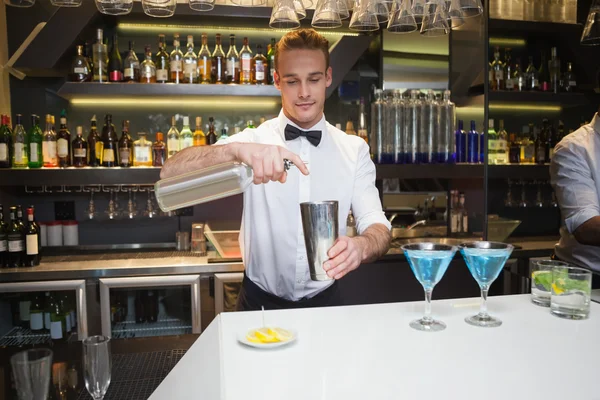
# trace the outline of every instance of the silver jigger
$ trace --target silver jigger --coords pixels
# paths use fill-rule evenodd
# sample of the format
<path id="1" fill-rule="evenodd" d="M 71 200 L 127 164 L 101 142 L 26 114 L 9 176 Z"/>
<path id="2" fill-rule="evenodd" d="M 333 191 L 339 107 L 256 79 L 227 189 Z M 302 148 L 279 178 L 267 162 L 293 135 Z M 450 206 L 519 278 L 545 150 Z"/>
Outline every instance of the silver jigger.
<path id="1" fill-rule="evenodd" d="M 311 279 L 315 281 L 325 281 L 331 279 L 323 268 L 323 264 L 330 259 L 327 254 L 339 236 L 338 219 L 338 201 L 323 201 L 321 202 L 306 202 L 300 204 L 303 229 Z"/>

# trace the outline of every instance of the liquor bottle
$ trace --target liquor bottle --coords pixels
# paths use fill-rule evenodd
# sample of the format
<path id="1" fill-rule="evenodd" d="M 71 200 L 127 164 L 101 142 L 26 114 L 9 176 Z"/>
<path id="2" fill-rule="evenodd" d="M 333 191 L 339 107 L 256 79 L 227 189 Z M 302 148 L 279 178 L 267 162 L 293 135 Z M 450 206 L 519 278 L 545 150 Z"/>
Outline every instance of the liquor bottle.
<path id="1" fill-rule="evenodd" d="M 48 114 L 46 117 L 46 128 L 43 135 L 42 151 L 43 155 L 43 166 L 47 168 L 52 168 L 57 167 L 58 163 L 57 154 L 57 139 L 54 133 L 52 125 L 52 116 Z"/>
<path id="2" fill-rule="evenodd" d="M 63 310 L 60 305 L 60 301 L 56 298 L 51 303 L 52 307 L 49 312 L 50 322 L 50 336 L 52 340 L 61 340 L 66 338 L 66 323 Z"/>
<path id="3" fill-rule="evenodd" d="M 275 38 L 271 38 L 270 48 L 269 48 L 267 52 L 268 68 L 268 84 L 274 84 L 275 62 L 275 58 L 276 40 Z"/>
<path id="4" fill-rule="evenodd" d="M 369 143 L 368 138 L 367 121 L 367 117 L 365 107 L 365 102 L 363 97 L 361 97 L 360 102 L 359 113 L 358 126 L 358 130 L 357 132 L 358 136 L 362 138 L 367 144 Z"/>
<path id="5" fill-rule="evenodd" d="M 109 61 L 109 68 L 108 66 L 109 74 L 109 78 L 110 82 L 123 82 L 123 64 L 122 59 L 120 53 L 118 49 L 118 41 L 116 33 L 113 38 L 112 46 Z"/>
<path id="6" fill-rule="evenodd" d="M 357 134 L 354 128 L 353 122 L 351 118 L 349 117 L 347 122 L 346 124 L 345 133 L 348 135 L 352 135 L 357 136 Z"/>
<path id="7" fill-rule="evenodd" d="M 517 59 L 517 63 L 515 65 L 515 70 L 512 78 L 513 90 L 518 91 L 522 91 L 526 89 L 526 78 L 523 72 L 522 71 L 521 66 L 520 59 Z"/>
<path id="8" fill-rule="evenodd" d="M 465 207 L 465 195 L 464 193 L 460 193 L 459 198 L 458 210 L 459 218 L 460 229 L 459 230 L 460 233 L 467 233 L 469 232 L 468 223 L 468 213 Z"/>
<path id="9" fill-rule="evenodd" d="M 480 154 L 479 147 L 480 138 L 479 134 L 476 129 L 475 121 L 471 120 L 470 125 L 470 130 L 467 134 L 467 163 L 474 163 L 483 162 L 480 158 Z"/>
<path id="10" fill-rule="evenodd" d="M 545 123 L 544 127 L 540 130 L 538 130 L 534 143 L 535 149 L 535 164 L 544 164 L 546 161 L 545 155 L 546 151 L 545 138 L 545 130 L 547 126 L 547 121 L 548 120 L 544 119 L 544 123 Z"/>
<path id="11" fill-rule="evenodd" d="M 109 60 L 107 48 L 103 41 L 103 29 L 97 29 L 97 40 L 93 47 L 93 82 L 108 82 L 108 64 Z"/>
<path id="12" fill-rule="evenodd" d="M 221 132 L 220 136 L 219 136 L 218 140 L 225 139 L 229 138 L 228 130 L 228 126 L 229 125 L 225 124 L 222 129 Z"/>
<path id="13" fill-rule="evenodd" d="M 511 48 L 506 48 L 505 51 L 504 74 L 503 72 L 504 79 L 505 77 L 504 89 L 508 91 L 513 91 L 515 88 L 513 77 L 514 73 L 514 70 L 512 66 L 511 52 Z"/>
<path id="14" fill-rule="evenodd" d="M 546 155 L 545 153 L 546 162 L 550 163 L 554 155 L 554 148 L 557 143 L 557 134 L 552 124 L 548 122 L 546 133 Z"/>
<path id="15" fill-rule="evenodd" d="M 3 207 L 0 203 L 0 268 L 4 268 L 8 267 L 8 240 L 7 236 L 8 232 L 8 224 L 4 223 L 4 218 Z"/>
<path id="16" fill-rule="evenodd" d="M 514 134 L 510 134 L 509 156 L 509 162 L 512 164 L 519 164 L 520 162 L 520 146 L 515 134 L 513 133 Z"/>
<path id="17" fill-rule="evenodd" d="M 495 91 L 504 89 L 504 66 L 500 59 L 500 51 L 497 45 L 494 52 L 494 60 L 491 66 L 493 73 L 493 78 L 491 88 L 491 90 L 495 90 Z"/>
<path id="18" fill-rule="evenodd" d="M 226 83 L 239 83 L 240 68 L 240 64 L 239 55 L 235 43 L 235 35 L 231 33 L 230 38 L 230 45 L 226 57 L 226 73 L 225 71 L 226 79 Z"/>
<path id="19" fill-rule="evenodd" d="M 221 35 L 217 33 L 216 38 L 216 44 L 215 49 L 212 55 L 211 78 L 212 83 L 219 84 L 225 83 L 227 79 L 226 72 L 226 57 L 221 44 Z"/>
<path id="20" fill-rule="evenodd" d="M 70 149 L 71 143 L 71 136 L 69 131 L 67 127 L 67 121 L 65 111 L 63 110 L 60 120 L 61 124 L 60 129 L 57 136 L 57 145 L 58 167 L 65 168 L 71 165 L 71 153 Z"/>
<path id="21" fill-rule="evenodd" d="M 30 317 L 30 330 L 34 333 L 41 333 L 44 328 L 44 309 L 42 299 L 39 292 L 35 292 L 32 296 L 29 313 Z"/>
<path id="22" fill-rule="evenodd" d="M 89 66 L 89 80 L 92 81 L 93 77 L 94 66 L 93 59 L 93 43 L 88 41 L 85 41 L 83 45 L 83 53 L 84 59 L 85 57 L 88 62 Z"/>
<path id="23" fill-rule="evenodd" d="M 97 122 L 95 114 L 90 121 L 91 126 L 87 141 L 88 141 L 89 151 L 89 166 L 93 167 L 97 167 L 102 165 L 103 147 L 103 142 L 97 130 Z"/>
<path id="24" fill-rule="evenodd" d="M 27 217 L 28 221 L 25 230 L 25 245 L 26 251 L 24 263 L 26 267 L 31 267 L 39 265 L 39 231 L 35 222 L 34 217 L 34 209 L 30 206 L 27 210 Z"/>
<path id="25" fill-rule="evenodd" d="M 32 126 L 28 134 L 28 144 L 29 148 L 28 157 L 29 155 L 28 166 L 30 168 L 41 168 L 43 165 L 43 156 L 42 152 L 43 142 L 43 133 L 39 125 L 39 116 L 35 115 L 31 115 L 31 124 Z"/>
<path id="26" fill-rule="evenodd" d="M 44 308 L 44 329 L 48 332 L 50 332 L 51 326 L 51 321 L 50 317 L 52 313 L 55 306 L 55 300 L 53 295 L 50 291 L 45 293 Z"/>
<path id="27" fill-rule="evenodd" d="M 561 75 L 561 65 L 560 60 L 557 55 L 557 48 L 552 46 L 551 51 L 551 58 L 548 63 L 548 67 L 550 75 L 550 90 L 555 93 L 559 93 L 560 89 Z"/>
<path id="28" fill-rule="evenodd" d="M 60 307 L 62 316 L 64 320 L 64 333 L 65 339 L 68 335 L 68 333 L 70 333 L 72 329 L 71 322 L 71 316 L 67 305 L 65 300 L 65 296 L 58 293 L 57 296 L 57 301 Z"/>
<path id="29" fill-rule="evenodd" d="M 119 166 L 124 168 L 131 167 L 133 162 L 133 142 L 129 134 L 129 121 L 125 119 L 122 123 L 122 135 L 118 143 Z"/>
<path id="30" fill-rule="evenodd" d="M 526 81 L 526 90 L 539 90 L 539 76 L 538 72 L 533 63 L 533 58 L 531 55 L 529 58 L 529 64 L 527 68 L 525 73 Z"/>
<path id="31" fill-rule="evenodd" d="M 539 79 L 539 91 L 547 92 L 551 90 L 550 81 L 550 75 L 548 70 L 549 66 L 548 65 L 545 51 L 541 51 L 541 63 L 538 71 Z"/>
<path id="32" fill-rule="evenodd" d="M 247 123 L 247 128 L 255 129 L 257 127 L 254 124 L 253 120 L 248 120 Z"/>
<path id="33" fill-rule="evenodd" d="M 167 135 L 167 157 L 169 158 L 173 156 L 180 151 L 180 145 L 181 147 L 180 138 L 180 134 L 176 126 L 176 120 L 174 115 L 171 121 L 172 122 L 171 127 Z"/>
<path id="34" fill-rule="evenodd" d="M 461 225 L 460 220 L 460 214 L 458 208 L 458 191 L 452 189 L 450 194 L 451 198 L 450 221 L 451 221 L 450 225 L 450 229 L 451 233 L 460 233 L 460 229 Z"/>
<path id="35" fill-rule="evenodd" d="M 166 145 L 163 140 L 163 133 L 157 132 L 156 136 L 156 140 L 152 146 L 152 166 L 158 167 L 162 167 L 167 158 L 166 149 Z"/>
<path id="36" fill-rule="evenodd" d="M 268 66 L 267 59 L 262 53 L 262 46 L 258 44 L 256 48 L 257 50 L 256 55 L 253 57 L 251 65 L 251 80 L 252 84 L 260 85 L 267 84 Z"/>
<path id="37" fill-rule="evenodd" d="M 240 71 L 239 84 L 251 84 L 251 69 L 253 56 L 248 44 L 248 38 L 244 36 L 243 42 L 243 46 L 239 54 L 240 64 Z"/>
<path id="38" fill-rule="evenodd" d="M 209 117 L 209 125 L 207 138 L 207 145 L 212 145 L 216 143 L 217 142 L 217 138 L 215 130 L 214 121 L 213 117 Z"/>
<path id="39" fill-rule="evenodd" d="M 38 250 L 37 265 L 39 265 L 42 259 L 42 254 L 41 235 L 38 234 Z M 40 225 L 36 222 L 35 217 L 32 223 L 34 226 L 38 233 L 42 232 L 41 231 Z M 33 205 L 28 206 L 33 210 L 34 216 L 35 214 L 35 209 Z"/>
<path id="40" fill-rule="evenodd" d="M 7 231 L 8 253 L 8 260 L 7 264 L 9 268 L 16 268 L 24 266 L 24 233 L 23 228 L 17 219 L 17 207 L 10 207 L 10 222 Z"/>
<path id="41" fill-rule="evenodd" d="M 89 63 L 87 59 L 83 54 L 83 46 L 79 45 L 75 48 L 77 49 L 77 53 L 73 60 L 69 71 L 68 80 L 71 82 L 86 82 L 90 81 L 92 76 L 90 67 Z"/>
<path id="42" fill-rule="evenodd" d="M 84 167 L 88 165 L 88 144 L 86 140 L 82 137 L 83 129 L 81 126 L 77 126 L 76 131 L 76 137 L 72 142 L 72 146 L 73 160 L 72 165 L 75 167 Z"/>
<path id="43" fill-rule="evenodd" d="M 455 133 L 456 157 L 456 161 L 459 163 L 467 163 L 467 140 L 466 133 L 464 130 L 463 120 L 458 120 L 458 127 Z"/>
<path id="44" fill-rule="evenodd" d="M 179 34 L 175 34 L 173 42 L 174 49 L 170 55 L 170 81 L 174 83 L 178 84 L 183 82 L 183 58 L 184 56 L 180 49 L 180 39 Z"/>
<path id="45" fill-rule="evenodd" d="M 193 135 L 189 126 L 189 117 L 184 115 L 183 120 L 183 127 L 180 133 L 180 150 L 182 150 L 188 147 L 192 147 L 194 144 L 193 139 Z"/>
<path id="46" fill-rule="evenodd" d="M 573 71 L 571 62 L 567 62 L 567 70 L 563 76 L 562 79 L 562 90 L 566 91 L 567 92 L 575 92 L 577 87 L 576 79 L 576 75 Z"/>
<path id="47" fill-rule="evenodd" d="M 113 167 L 117 166 L 117 159 L 118 139 L 114 125 L 112 123 L 112 115 L 108 113 L 105 117 L 105 124 L 103 128 L 102 135 L 103 148 L 102 157 L 102 166 L 107 167 Z"/>
<path id="48" fill-rule="evenodd" d="M 196 117 L 196 127 L 195 131 L 193 135 L 193 145 L 196 146 L 202 146 L 206 145 L 206 137 L 204 132 L 202 131 L 201 126 L 201 121 L 202 121 L 201 117 Z"/>
<path id="49" fill-rule="evenodd" d="M 10 168 L 11 164 L 12 140 L 12 131 L 10 127 L 10 118 L 3 114 L 0 118 L 0 168 Z"/>
<path id="50" fill-rule="evenodd" d="M 147 134 L 144 132 L 139 132 L 138 135 L 139 139 L 133 142 L 133 166 L 137 167 L 144 166 L 153 166 L 152 149 L 152 143 L 147 140 Z"/>
<path id="51" fill-rule="evenodd" d="M 508 135 L 504 127 L 504 120 L 499 120 L 499 130 L 497 133 L 497 141 L 498 139 L 496 154 L 496 158 L 497 164 L 505 164 L 509 163 L 508 150 Z"/>
<path id="52" fill-rule="evenodd" d="M 77 321 L 74 304 L 69 295 L 68 292 L 66 292 L 62 295 L 65 307 L 65 315 L 69 315 L 70 317 L 70 321 L 71 331 L 74 332 L 77 325 Z"/>
<path id="53" fill-rule="evenodd" d="M 188 35 L 187 40 L 187 51 L 183 58 L 183 83 L 197 83 L 198 79 L 198 60 L 196 55 L 194 52 L 194 44 L 192 35 Z"/>
<path id="54" fill-rule="evenodd" d="M 212 63 L 212 56 L 210 51 L 208 47 L 208 43 L 207 34 L 203 32 L 202 37 L 202 43 L 201 48 L 198 54 L 197 60 L 198 70 L 198 82 L 200 83 L 207 84 L 211 83 Z"/>
<path id="55" fill-rule="evenodd" d="M 27 153 L 28 147 L 28 137 L 26 132 L 22 124 L 22 114 L 17 114 L 16 116 L 12 139 L 12 168 L 28 168 L 28 157 Z"/>
<path id="56" fill-rule="evenodd" d="M 134 41 L 129 41 L 129 51 L 124 61 L 124 82 L 140 82 L 140 65 L 139 60 L 134 50 L 135 45 Z"/>
<path id="57" fill-rule="evenodd" d="M 170 55 L 165 50 L 166 46 L 165 35 L 161 34 L 159 36 L 159 43 L 158 45 L 159 49 L 155 57 L 156 77 L 156 82 L 161 83 L 165 83 L 169 82 L 169 73 L 170 69 L 169 64 Z"/>
<path id="58" fill-rule="evenodd" d="M 156 74 L 156 67 L 152 59 L 152 54 L 150 46 L 145 46 L 145 60 L 141 63 L 140 68 L 140 83 L 156 83 L 157 79 Z"/>
<path id="59" fill-rule="evenodd" d="M 523 132 L 524 136 L 521 142 L 520 163 L 535 163 L 535 146 L 534 142 L 535 136 L 534 129 L 534 125 L 530 123 L 528 126 L 528 132 Z"/>

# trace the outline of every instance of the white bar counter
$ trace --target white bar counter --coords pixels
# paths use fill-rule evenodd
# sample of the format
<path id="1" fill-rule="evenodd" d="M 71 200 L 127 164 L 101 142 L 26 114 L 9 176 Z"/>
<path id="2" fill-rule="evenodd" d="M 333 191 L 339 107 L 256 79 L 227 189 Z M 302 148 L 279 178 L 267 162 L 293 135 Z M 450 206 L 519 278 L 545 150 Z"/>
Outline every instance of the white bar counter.
<path id="1" fill-rule="evenodd" d="M 287 346 L 267 350 L 251 348 L 237 342 L 238 334 L 261 326 L 261 312 L 222 313 L 217 317 L 165 379 L 149 399 L 156 400 L 194 399 L 211 400 L 229 399 L 258 400 L 297 400 L 470 399 L 544 399 L 600 399 L 600 304 L 592 302 L 590 319 L 582 321 L 563 320 L 549 314 L 549 309 L 532 305 L 529 295 L 489 297 L 488 306 L 491 315 L 499 317 L 504 323 L 498 328 L 479 328 L 467 324 L 463 319 L 479 310 L 479 298 L 433 301 L 433 316 L 447 323 L 447 329 L 440 332 L 420 332 L 409 327 L 409 322 L 423 314 L 424 302 L 400 303 L 309 309 L 266 311 L 266 324 L 296 330 L 299 340 Z"/>

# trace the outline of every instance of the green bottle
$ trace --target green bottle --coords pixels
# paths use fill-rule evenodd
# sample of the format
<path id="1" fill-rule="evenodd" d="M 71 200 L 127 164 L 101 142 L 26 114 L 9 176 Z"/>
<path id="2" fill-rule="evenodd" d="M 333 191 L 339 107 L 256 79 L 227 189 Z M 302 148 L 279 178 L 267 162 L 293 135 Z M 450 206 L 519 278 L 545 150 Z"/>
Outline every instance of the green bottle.
<path id="1" fill-rule="evenodd" d="M 267 53 L 268 68 L 268 84 L 274 84 L 275 61 L 275 54 L 276 40 L 275 38 L 271 38 L 271 43 Z"/>
<path id="2" fill-rule="evenodd" d="M 28 139 L 27 134 L 22 124 L 22 116 L 19 114 L 17 114 L 13 131 L 12 144 L 13 148 L 12 155 L 12 168 L 27 168 L 28 164 Z"/>
<path id="3" fill-rule="evenodd" d="M 44 309 L 40 293 L 35 293 L 32 301 L 30 307 L 30 328 L 32 332 L 39 332 L 43 331 L 44 327 Z"/>
<path id="4" fill-rule="evenodd" d="M 50 336 L 52 340 L 62 340 L 66 338 L 66 322 L 63 309 L 62 309 L 60 301 L 54 301 L 51 308 L 50 313 Z"/>
<path id="5" fill-rule="evenodd" d="M 32 126 L 28 134 L 28 145 L 29 149 L 28 154 L 28 164 L 29 168 L 41 168 L 43 164 L 42 152 L 42 148 L 43 134 L 41 129 L 39 125 L 39 116 L 35 115 L 31 115 Z"/>

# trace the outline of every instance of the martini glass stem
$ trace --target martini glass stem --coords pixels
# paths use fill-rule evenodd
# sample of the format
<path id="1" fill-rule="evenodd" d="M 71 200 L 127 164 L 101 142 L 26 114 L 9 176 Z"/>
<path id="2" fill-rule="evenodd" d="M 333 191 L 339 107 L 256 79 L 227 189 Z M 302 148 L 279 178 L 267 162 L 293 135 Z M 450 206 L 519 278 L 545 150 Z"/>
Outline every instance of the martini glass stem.
<path id="1" fill-rule="evenodd" d="M 482 286 L 481 289 L 481 302 L 479 315 L 483 317 L 488 317 L 487 304 L 487 300 L 488 292 L 489 288 L 486 286 Z"/>
<path id="2" fill-rule="evenodd" d="M 425 289 L 425 299 L 426 301 L 425 306 L 425 310 L 424 314 L 423 319 L 424 322 L 429 323 L 433 321 L 432 317 L 431 316 L 431 307 L 432 289 Z"/>

